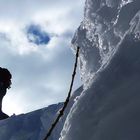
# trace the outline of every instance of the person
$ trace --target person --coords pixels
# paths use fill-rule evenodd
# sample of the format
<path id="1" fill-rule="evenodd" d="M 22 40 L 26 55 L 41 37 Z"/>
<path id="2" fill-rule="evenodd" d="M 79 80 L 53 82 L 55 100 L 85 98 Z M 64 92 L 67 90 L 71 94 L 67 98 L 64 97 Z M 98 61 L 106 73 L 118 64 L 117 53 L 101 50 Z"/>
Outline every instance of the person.
<path id="1" fill-rule="evenodd" d="M 2 102 L 3 98 L 6 94 L 8 88 L 9 89 L 11 86 L 11 80 L 12 76 L 8 69 L 4 68 L 1 68 L 0 66 L 0 120 L 1 120 L 5 119 L 9 117 L 7 114 L 3 113 L 2 108 Z"/>

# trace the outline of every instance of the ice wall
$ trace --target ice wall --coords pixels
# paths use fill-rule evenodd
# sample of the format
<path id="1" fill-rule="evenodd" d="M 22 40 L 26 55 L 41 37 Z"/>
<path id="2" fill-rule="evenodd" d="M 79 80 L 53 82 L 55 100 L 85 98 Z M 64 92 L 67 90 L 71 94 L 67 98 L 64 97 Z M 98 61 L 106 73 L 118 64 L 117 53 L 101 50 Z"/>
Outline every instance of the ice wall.
<path id="1" fill-rule="evenodd" d="M 107 65 L 108 61 L 109 61 L 123 39 L 126 34 L 130 28 L 131 24 L 130 24 L 136 13 L 138 13 L 140 6 L 140 1 L 136 0 L 132 1 L 133 0 L 87 0 L 85 6 L 84 19 L 79 27 L 76 32 L 74 37 L 73 38 L 72 42 L 72 46 L 75 50 L 76 46 L 80 46 L 81 47 L 80 54 L 80 64 L 81 76 L 84 82 L 85 87 L 89 81 L 93 78 L 95 74 L 98 70 L 102 69 L 102 67 Z"/>
<path id="2" fill-rule="evenodd" d="M 62 132 L 61 133 L 61 138 L 58 140 L 133 140 L 139 140 L 140 136 L 139 132 L 140 126 L 140 112 L 139 108 L 140 104 L 140 85 L 139 87 L 140 79 L 140 0 L 87 0 L 85 7 L 85 17 L 79 28 L 78 28 L 72 41 L 72 46 L 75 51 L 77 46 L 80 46 L 80 62 L 81 76 L 84 82 L 85 89 L 82 94 L 77 101 L 73 106 L 67 118 Z"/>

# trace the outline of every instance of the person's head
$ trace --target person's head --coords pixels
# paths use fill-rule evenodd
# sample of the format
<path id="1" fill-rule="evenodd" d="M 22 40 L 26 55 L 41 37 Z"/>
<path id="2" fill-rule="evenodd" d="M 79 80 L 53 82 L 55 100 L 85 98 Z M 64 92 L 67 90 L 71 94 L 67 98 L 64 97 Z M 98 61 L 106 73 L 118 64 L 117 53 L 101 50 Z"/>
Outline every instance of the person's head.
<path id="1" fill-rule="evenodd" d="M 2 100 L 6 93 L 7 89 L 9 89 L 11 85 L 11 80 L 12 76 L 10 72 L 5 68 L 1 68 L 0 66 L 0 120 L 8 118 L 9 116 L 2 112 Z"/>
<path id="2" fill-rule="evenodd" d="M 6 89 L 9 89 L 11 85 L 11 80 L 12 76 L 10 72 L 8 72 L 10 71 L 5 68 L 1 68 L 0 66 L 0 90 L 1 92 L 5 92 L 6 94 Z"/>

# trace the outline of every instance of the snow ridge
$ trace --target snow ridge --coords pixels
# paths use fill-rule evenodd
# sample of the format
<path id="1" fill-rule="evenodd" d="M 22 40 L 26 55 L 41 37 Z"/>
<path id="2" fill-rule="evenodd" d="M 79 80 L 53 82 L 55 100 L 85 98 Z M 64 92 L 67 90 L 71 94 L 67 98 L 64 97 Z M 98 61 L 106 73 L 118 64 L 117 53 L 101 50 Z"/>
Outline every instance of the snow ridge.
<path id="1" fill-rule="evenodd" d="M 84 90 L 78 100 L 74 104 L 67 118 L 62 131 L 59 140 L 129 140 L 133 140 L 131 139 L 139 140 L 140 136 L 138 131 L 140 128 L 140 112 L 139 108 L 140 104 L 140 85 L 139 87 L 140 79 L 140 56 L 139 58 L 140 50 L 140 1 L 138 0 L 94 0 L 87 0 L 85 8 L 85 17 L 83 21 L 77 30 L 74 37 L 72 41 L 72 47 L 75 51 L 76 46 L 80 46 L 80 62 L 81 76 L 83 80 L 84 84 Z"/>
<path id="2" fill-rule="evenodd" d="M 19 116 L 14 115 L 7 119 L 0 121 L 0 140 L 42 140 L 45 136 L 52 123 L 57 116 L 59 111 L 62 107 L 63 105 L 63 103 L 59 103 L 57 104 L 51 105 L 45 108 L 35 111 L 25 114 L 17 115 Z M 71 107 L 75 101 L 75 98 L 79 96 L 81 93 L 83 89 L 82 85 L 81 87 L 76 90 L 73 94 L 70 100 L 70 102 L 63 117 L 61 119 L 57 125 L 49 139 L 50 140 L 58 140 L 60 136 L 60 133 L 62 129 L 66 118 L 69 111 Z"/>

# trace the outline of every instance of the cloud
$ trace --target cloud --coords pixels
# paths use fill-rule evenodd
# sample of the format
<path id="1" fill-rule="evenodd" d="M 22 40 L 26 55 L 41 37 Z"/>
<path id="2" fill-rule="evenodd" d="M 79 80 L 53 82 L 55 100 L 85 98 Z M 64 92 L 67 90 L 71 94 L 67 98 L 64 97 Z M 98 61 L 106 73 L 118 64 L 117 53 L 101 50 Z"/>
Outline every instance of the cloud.
<path id="1" fill-rule="evenodd" d="M 13 76 L 12 83 L 13 81 L 12 88 L 7 92 L 9 93 L 5 96 L 3 108 L 7 113 L 11 114 L 15 112 L 16 113 L 28 112 L 33 110 L 36 109 L 47 106 L 50 104 L 55 103 L 62 101 L 63 101 L 66 96 L 69 85 L 70 82 L 74 59 L 68 44 L 68 40 L 62 41 L 64 40 L 63 36 L 62 38 L 59 38 L 56 42 L 57 45 L 52 49 L 51 47 L 51 49 L 47 47 L 38 47 L 38 51 L 33 51 L 29 53 L 25 54 L 15 53 L 15 51 L 11 51 L 11 42 L 4 39 L 1 39 L 0 50 L 0 52 L 4 52 L 0 57 L 0 63 L 2 67 L 4 67 L 8 68 L 11 72 Z M 79 85 L 79 81 L 77 81 L 77 86 Z"/>
<path id="2" fill-rule="evenodd" d="M 68 1 L 62 0 L 58 1 L 54 0 L 50 1 L 42 0 L 39 1 L 35 0 L 23 0 L 25 1 L 13 0 L 9 1 L 5 0 L 1 0 L 0 3 L 0 53 L 1 51 L 0 60 L 0 66 L 8 68 L 11 72 L 13 76 L 12 83 L 12 88 L 8 92 L 4 99 L 3 110 L 10 115 L 14 113 L 18 114 L 27 112 L 43 107 L 47 106 L 50 104 L 59 102 L 64 100 L 70 83 L 72 70 L 73 69 L 74 57 L 70 49 L 70 42 L 75 30 L 79 24 L 82 19 L 83 5 L 84 1 Z M 80 86 L 80 79 L 78 76 L 75 83 L 76 87 Z M 42 45 L 40 48 L 40 44 Z"/>

